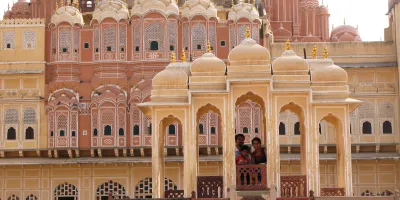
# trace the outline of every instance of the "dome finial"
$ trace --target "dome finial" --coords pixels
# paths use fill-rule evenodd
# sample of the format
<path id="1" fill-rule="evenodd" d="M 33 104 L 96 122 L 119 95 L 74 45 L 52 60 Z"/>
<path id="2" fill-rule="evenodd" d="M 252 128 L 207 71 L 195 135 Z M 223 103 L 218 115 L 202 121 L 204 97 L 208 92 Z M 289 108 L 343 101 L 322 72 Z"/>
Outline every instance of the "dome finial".
<path id="1" fill-rule="evenodd" d="M 181 61 L 184 62 L 186 62 L 186 55 L 184 49 L 182 49 Z"/>
<path id="2" fill-rule="evenodd" d="M 326 47 L 325 46 L 324 51 L 323 58 L 326 59 L 328 58 L 328 48 Z"/>
<path id="3" fill-rule="evenodd" d="M 172 52 L 171 55 L 171 63 L 175 63 L 176 61 L 176 59 L 175 52 Z"/>
<path id="4" fill-rule="evenodd" d="M 209 41 L 207 43 L 207 53 L 211 53 L 211 45 Z"/>
<path id="5" fill-rule="evenodd" d="M 62 8 L 64 5 L 64 0 L 61 0 L 60 5 Z"/>
<path id="6" fill-rule="evenodd" d="M 231 5 L 233 9 L 234 6 L 234 0 L 231 0 Z"/>
<path id="7" fill-rule="evenodd" d="M 250 28 L 251 27 L 247 26 L 245 36 L 247 37 L 245 38 L 250 38 Z"/>
<path id="8" fill-rule="evenodd" d="M 316 59 L 317 52 L 317 48 L 315 44 L 312 51 L 312 58 L 315 59 Z"/>
<path id="9" fill-rule="evenodd" d="M 285 50 L 290 50 L 290 41 L 288 38 L 285 45 Z"/>
<path id="10" fill-rule="evenodd" d="M 346 25 L 346 18 L 344 18 L 343 24 Z"/>
<path id="11" fill-rule="evenodd" d="M 56 11 L 57 11 L 59 7 L 58 2 L 58 0 L 56 0 L 56 8 L 55 6 Z"/>

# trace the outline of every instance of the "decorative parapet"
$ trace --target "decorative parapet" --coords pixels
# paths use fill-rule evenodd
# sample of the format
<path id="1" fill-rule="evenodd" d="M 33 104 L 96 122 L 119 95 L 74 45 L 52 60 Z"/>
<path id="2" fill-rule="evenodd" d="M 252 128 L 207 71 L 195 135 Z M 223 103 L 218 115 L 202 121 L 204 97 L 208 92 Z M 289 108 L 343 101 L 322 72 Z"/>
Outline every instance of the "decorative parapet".
<path id="1" fill-rule="evenodd" d="M 0 20 L 0 26 L 10 26 L 27 25 L 40 25 L 44 26 L 45 24 L 45 19 L 35 18 L 37 19 L 10 19 Z"/>

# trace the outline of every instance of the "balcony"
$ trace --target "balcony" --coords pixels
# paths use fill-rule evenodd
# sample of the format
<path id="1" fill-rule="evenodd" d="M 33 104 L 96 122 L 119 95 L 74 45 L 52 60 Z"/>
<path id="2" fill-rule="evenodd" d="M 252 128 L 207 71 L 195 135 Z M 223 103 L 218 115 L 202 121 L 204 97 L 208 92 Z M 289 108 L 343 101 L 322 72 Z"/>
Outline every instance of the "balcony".
<path id="1" fill-rule="evenodd" d="M 267 171 L 266 165 L 262 164 L 258 164 L 260 165 L 237 165 L 236 168 L 236 186 L 238 191 L 254 191 L 267 190 Z"/>
<path id="2" fill-rule="evenodd" d="M 307 180 L 306 176 L 281 176 L 281 198 L 292 198 L 307 197 Z"/>

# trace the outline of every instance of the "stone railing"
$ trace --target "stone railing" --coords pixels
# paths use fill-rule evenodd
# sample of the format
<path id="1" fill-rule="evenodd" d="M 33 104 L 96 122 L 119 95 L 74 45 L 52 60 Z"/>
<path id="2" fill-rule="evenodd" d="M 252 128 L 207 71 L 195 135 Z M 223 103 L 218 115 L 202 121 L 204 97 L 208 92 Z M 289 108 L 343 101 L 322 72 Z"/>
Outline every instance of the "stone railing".
<path id="1" fill-rule="evenodd" d="M 169 191 L 165 191 L 165 198 L 184 198 L 184 190 L 167 190 Z"/>
<path id="2" fill-rule="evenodd" d="M 267 188 L 267 180 L 266 165 L 262 164 L 258 165 L 237 165 L 236 168 L 236 187 L 238 191 L 247 191 L 266 190 Z"/>
<path id="3" fill-rule="evenodd" d="M 191 197 L 188 198 L 184 198 L 183 195 L 183 190 L 172 190 L 168 191 L 165 191 L 165 198 L 147 198 L 148 199 L 167 200 L 230 200 L 227 198 L 204 198 L 196 197 L 196 192 L 193 191 L 191 194 Z M 134 199 L 130 199 L 128 196 L 124 196 L 121 198 L 114 198 L 111 193 L 110 193 L 107 200 L 146 200 L 146 198 Z M 96 199 L 99 200 L 101 199 Z"/>
<path id="4" fill-rule="evenodd" d="M 306 176 L 281 176 L 281 197 L 307 197 L 307 185 Z"/>
<path id="5" fill-rule="evenodd" d="M 345 192 L 344 188 L 321 188 L 321 195 L 319 196 L 345 196 Z"/>
<path id="6" fill-rule="evenodd" d="M 197 198 L 222 198 L 223 196 L 223 177 L 221 176 L 199 176 L 197 179 Z"/>

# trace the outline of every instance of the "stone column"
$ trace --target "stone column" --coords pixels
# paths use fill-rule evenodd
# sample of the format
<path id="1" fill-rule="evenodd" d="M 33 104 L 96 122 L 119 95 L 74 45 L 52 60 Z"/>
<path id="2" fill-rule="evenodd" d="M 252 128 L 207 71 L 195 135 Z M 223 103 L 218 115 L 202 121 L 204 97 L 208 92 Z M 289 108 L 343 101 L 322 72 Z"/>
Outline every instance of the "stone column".
<path id="1" fill-rule="evenodd" d="M 198 158 L 197 137 L 196 128 L 189 128 L 188 122 L 192 122 L 192 119 L 185 119 L 185 121 L 182 121 L 182 135 L 183 141 L 184 147 L 183 145 L 184 159 L 184 182 L 183 188 L 185 193 L 185 197 L 191 197 L 191 191 L 197 191 L 197 182 L 198 162 Z M 193 124 L 189 127 L 197 127 L 196 122 L 194 126 Z"/>
<path id="2" fill-rule="evenodd" d="M 234 116 L 235 118 L 235 106 L 231 99 L 229 102 L 227 114 L 224 117 L 222 122 L 223 132 L 223 170 L 224 192 L 223 190 L 224 197 L 228 197 L 228 187 L 231 192 L 232 195 L 232 190 L 236 190 L 236 176 L 235 153 L 235 141 L 234 137 L 235 133 L 234 131 L 235 123 Z M 233 196 L 229 196 L 230 199 L 234 198 Z"/>
<path id="3" fill-rule="evenodd" d="M 307 178 L 307 192 L 313 190 L 315 195 L 318 196 L 320 192 L 319 184 L 320 180 L 319 162 L 319 123 L 314 121 L 310 116 L 312 112 L 311 108 L 310 108 L 304 112 L 306 112 L 304 122 L 304 128 L 302 128 L 301 133 L 304 137 L 304 142 L 302 148 L 302 159 L 306 159 L 302 163 L 302 167 L 303 173 L 306 172 Z"/>
<path id="4" fill-rule="evenodd" d="M 278 138 L 277 126 L 276 123 L 278 120 L 279 112 L 279 111 L 275 112 L 278 113 L 278 114 L 274 115 L 272 115 L 267 103 L 266 107 L 268 111 L 267 112 L 266 116 L 268 116 L 267 121 L 266 139 L 267 157 L 267 181 L 268 185 L 270 188 L 277 187 L 278 192 L 278 196 L 280 196 L 280 161 L 279 136 Z"/>
<path id="5" fill-rule="evenodd" d="M 343 137 L 342 141 L 337 137 L 337 159 L 338 165 L 337 169 L 338 173 L 337 172 L 338 178 L 338 187 L 342 187 L 346 189 L 345 190 L 346 196 L 352 196 L 353 194 L 352 181 L 352 168 L 351 147 L 350 124 L 351 123 L 344 123 L 338 122 L 337 128 L 338 127 L 340 127 L 340 130 L 337 130 L 339 135 L 339 137 Z M 344 115 L 343 118 L 345 122 L 350 122 L 350 118 L 349 115 Z M 340 145 L 338 142 L 341 142 Z M 348 105 L 347 108 L 349 108 Z"/>
<path id="6" fill-rule="evenodd" d="M 159 123 L 158 124 L 157 118 L 158 117 L 154 115 L 154 111 L 153 110 L 152 121 L 152 180 L 153 198 L 164 198 L 164 171 L 165 167 L 164 156 L 164 132 L 163 128 L 164 126 L 163 122 Z"/>

